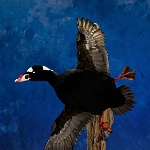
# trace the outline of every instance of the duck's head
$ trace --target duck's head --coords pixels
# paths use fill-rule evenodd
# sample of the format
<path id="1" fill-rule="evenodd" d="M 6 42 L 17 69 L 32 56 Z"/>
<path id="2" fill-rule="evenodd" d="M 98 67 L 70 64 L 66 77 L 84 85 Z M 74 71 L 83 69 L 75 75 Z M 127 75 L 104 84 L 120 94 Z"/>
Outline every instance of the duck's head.
<path id="1" fill-rule="evenodd" d="M 46 81 L 49 75 L 49 72 L 53 72 L 54 71 L 50 69 L 45 66 L 36 65 L 31 67 L 27 70 L 27 71 L 19 76 L 14 82 L 17 82 L 30 81 L 28 80 L 33 81 Z"/>

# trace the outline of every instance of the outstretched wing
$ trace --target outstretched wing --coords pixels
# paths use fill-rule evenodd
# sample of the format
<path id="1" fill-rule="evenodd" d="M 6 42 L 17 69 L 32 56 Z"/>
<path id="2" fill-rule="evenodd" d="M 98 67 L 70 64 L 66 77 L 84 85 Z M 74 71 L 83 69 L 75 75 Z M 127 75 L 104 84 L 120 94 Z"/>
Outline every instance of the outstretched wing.
<path id="1" fill-rule="evenodd" d="M 80 69 L 95 69 L 106 74 L 109 74 L 109 69 L 108 56 L 107 52 L 104 47 L 105 41 L 104 35 L 102 31 L 96 23 L 93 24 L 89 19 L 85 20 L 83 19 L 85 18 L 81 18 L 81 20 L 77 18 L 78 33 L 77 34 L 77 44 L 78 52 L 77 50 L 78 61 L 77 68 Z"/>
<path id="2" fill-rule="evenodd" d="M 93 118 L 93 115 L 91 113 L 87 112 L 83 112 L 75 111 L 71 109 L 65 108 L 55 121 L 52 127 L 53 131 L 46 145 L 45 150 L 56 150 L 54 149 L 61 150 L 72 150 L 76 143 L 78 137 L 81 132 L 86 124 Z"/>

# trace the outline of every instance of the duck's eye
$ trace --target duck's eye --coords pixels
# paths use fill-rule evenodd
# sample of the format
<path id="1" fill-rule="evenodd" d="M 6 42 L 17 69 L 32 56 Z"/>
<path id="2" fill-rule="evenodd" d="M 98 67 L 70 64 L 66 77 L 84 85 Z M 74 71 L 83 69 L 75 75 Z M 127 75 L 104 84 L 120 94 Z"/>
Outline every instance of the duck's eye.
<path id="1" fill-rule="evenodd" d="M 27 75 L 26 74 L 25 79 L 28 79 L 29 77 L 29 75 Z"/>

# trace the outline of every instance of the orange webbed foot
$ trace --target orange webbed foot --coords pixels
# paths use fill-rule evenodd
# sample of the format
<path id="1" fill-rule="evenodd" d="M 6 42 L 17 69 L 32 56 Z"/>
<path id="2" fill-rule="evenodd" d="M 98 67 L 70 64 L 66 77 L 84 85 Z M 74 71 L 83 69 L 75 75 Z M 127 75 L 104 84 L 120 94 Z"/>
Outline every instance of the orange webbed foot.
<path id="1" fill-rule="evenodd" d="M 102 140 L 106 141 L 111 133 L 112 133 L 112 129 L 108 126 L 108 122 L 104 122 L 103 119 L 104 115 L 103 117 L 103 113 L 102 116 L 100 119 L 100 129 L 97 134 L 96 138 L 96 142 L 100 142 L 98 141 Z"/>
<path id="2" fill-rule="evenodd" d="M 134 80 L 135 78 L 135 74 L 136 72 L 132 70 L 131 70 L 129 66 L 128 66 L 124 67 L 124 68 L 122 72 L 118 77 L 114 79 L 114 82 L 118 81 L 119 79 L 123 79 Z"/>

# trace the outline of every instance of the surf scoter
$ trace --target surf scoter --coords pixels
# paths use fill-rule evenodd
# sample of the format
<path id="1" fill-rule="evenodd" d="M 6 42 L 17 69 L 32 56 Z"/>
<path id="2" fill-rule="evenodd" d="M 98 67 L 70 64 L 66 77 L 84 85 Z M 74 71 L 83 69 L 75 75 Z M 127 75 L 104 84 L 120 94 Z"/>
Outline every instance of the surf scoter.
<path id="1" fill-rule="evenodd" d="M 107 52 L 104 47 L 105 41 L 104 35 L 102 31 L 96 23 L 93 24 L 89 19 L 84 20 L 84 18 L 79 19 L 77 18 L 78 33 L 77 34 L 77 55 L 78 59 L 77 68 L 66 72 L 61 74 L 58 74 L 53 71 L 45 66 L 36 65 L 29 68 L 26 72 L 19 76 L 19 78 L 15 80 L 15 82 L 30 81 L 48 81 L 54 89 L 59 99 L 65 104 L 65 108 L 55 121 L 52 126 L 52 132 L 50 137 L 46 145 L 45 150 L 72 150 L 76 142 L 77 138 L 83 129 L 86 124 L 92 119 L 93 115 L 101 115 L 104 110 L 108 108 L 111 108 L 115 115 L 121 115 L 127 112 L 132 109 L 133 105 L 135 104 L 132 90 L 126 85 L 123 85 L 117 88 L 115 82 L 119 79 L 126 79 L 133 80 L 135 77 L 135 71 L 132 71 L 127 65 L 121 74 L 118 78 L 114 78 L 110 77 L 109 72 L 109 67 L 108 56 Z"/>

